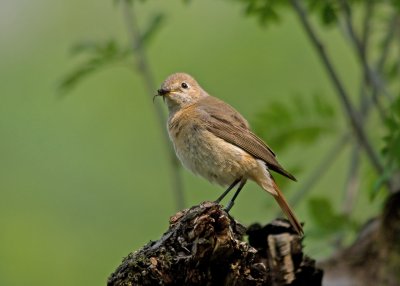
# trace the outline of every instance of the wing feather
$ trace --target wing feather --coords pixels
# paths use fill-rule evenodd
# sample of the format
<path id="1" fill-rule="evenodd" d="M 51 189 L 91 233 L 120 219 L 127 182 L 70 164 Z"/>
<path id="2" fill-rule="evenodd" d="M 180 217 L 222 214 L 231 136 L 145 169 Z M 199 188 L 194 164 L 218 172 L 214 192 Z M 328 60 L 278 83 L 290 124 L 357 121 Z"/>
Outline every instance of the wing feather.
<path id="1" fill-rule="evenodd" d="M 220 138 L 236 146 L 241 148 L 256 158 L 265 162 L 268 168 L 295 181 L 296 181 L 296 178 L 283 168 L 275 158 L 275 153 L 256 135 L 248 129 L 248 123 L 234 108 L 219 100 L 208 95 L 207 100 L 212 104 L 199 104 L 198 108 L 201 112 L 208 131 Z M 222 107 L 224 112 L 220 113 Z"/>

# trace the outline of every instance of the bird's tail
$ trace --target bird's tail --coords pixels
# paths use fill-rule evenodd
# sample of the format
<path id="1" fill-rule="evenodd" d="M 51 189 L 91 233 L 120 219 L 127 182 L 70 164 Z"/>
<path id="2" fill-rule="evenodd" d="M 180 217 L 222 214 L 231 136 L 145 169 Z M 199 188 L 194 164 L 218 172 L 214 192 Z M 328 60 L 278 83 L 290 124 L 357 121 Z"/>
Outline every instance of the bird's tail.
<path id="1" fill-rule="evenodd" d="M 279 205 L 282 210 L 289 220 L 291 224 L 297 233 L 301 236 L 304 234 L 302 225 L 301 224 L 286 200 L 283 194 L 278 187 L 275 182 L 273 178 L 271 176 L 272 185 L 276 193 L 269 192 L 273 195 L 273 196 Z"/>

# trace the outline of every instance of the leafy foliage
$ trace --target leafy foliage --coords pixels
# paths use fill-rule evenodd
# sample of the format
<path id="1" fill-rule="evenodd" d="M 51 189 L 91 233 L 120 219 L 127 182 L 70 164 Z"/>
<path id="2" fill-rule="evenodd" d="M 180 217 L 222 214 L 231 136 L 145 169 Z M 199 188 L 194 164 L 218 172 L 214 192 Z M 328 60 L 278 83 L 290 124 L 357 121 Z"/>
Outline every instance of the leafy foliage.
<path id="1" fill-rule="evenodd" d="M 389 162 L 387 163 L 392 163 L 399 167 L 400 165 L 400 95 L 397 99 L 392 106 L 390 116 L 386 120 L 386 126 L 388 130 L 387 134 L 384 138 L 385 145 L 383 149 L 383 153 L 387 158 Z"/>
<path id="2" fill-rule="evenodd" d="M 358 226 L 358 223 L 349 219 L 346 215 L 340 213 L 334 210 L 331 200 L 327 198 L 317 197 L 319 198 L 313 198 L 308 201 L 308 208 L 311 217 L 315 225 L 320 233 L 328 235 L 346 229 L 356 230 Z"/>
<path id="3" fill-rule="evenodd" d="M 246 14 L 250 16 L 256 16 L 261 24 L 264 25 L 272 23 L 279 21 L 282 14 L 283 9 L 290 5 L 288 0 L 240 0 L 244 5 Z M 317 15 L 322 25 L 331 27 L 336 24 L 339 18 L 340 10 L 340 6 L 338 1 L 332 0 L 323 1 L 317 0 L 307 0 L 309 1 L 304 1 L 310 13 Z"/>
<path id="4" fill-rule="evenodd" d="M 82 55 L 87 57 L 84 62 L 73 71 L 66 75 L 61 81 L 59 86 L 59 90 L 61 93 L 65 93 L 69 91 L 79 83 L 83 79 L 94 72 L 111 64 L 121 62 L 127 58 L 130 54 L 129 49 L 121 47 L 113 40 L 109 40 L 104 42 L 84 42 L 73 47 L 71 51 L 73 56 Z"/>
<path id="5" fill-rule="evenodd" d="M 286 148 L 290 144 L 298 143 L 303 144 L 310 144 L 314 142 L 323 135 L 336 131 L 337 127 L 336 116 L 334 107 L 321 95 L 316 95 L 309 99 L 306 99 L 300 96 L 293 98 L 291 104 L 280 102 L 275 102 L 270 104 L 257 114 L 254 126 L 257 133 L 261 136 L 267 139 L 270 145 L 277 150 Z"/>
<path id="6" fill-rule="evenodd" d="M 91 74 L 113 64 L 125 63 L 128 59 L 128 58 L 133 56 L 132 49 L 127 45 L 122 45 L 113 40 L 109 40 L 102 42 L 83 42 L 76 45 L 71 49 L 71 55 L 76 56 L 83 55 L 85 58 L 84 62 L 79 65 L 76 69 L 65 76 L 59 85 L 59 91 L 64 94 L 71 90 L 74 87 L 82 80 Z M 135 43 L 134 50 L 139 42 L 145 48 L 151 41 L 160 28 L 163 23 L 165 18 L 164 14 L 158 13 L 151 18 L 147 27 L 140 35 L 139 41 Z"/>
<path id="7" fill-rule="evenodd" d="M 391 2 L 394 8 L 398 11 L 400 11 L 400 0 L 393 0 L 389 1 Z"/>
<path id="8" fill-rule="evenodd" d="M 337 23 L 339 16 L 340 9 L 338 1 L 331 0 L 325 1 L 314 0 L 310 0 L 309 2 L 308 0 L 308 5 L 310 12 L 314 12 L 317 14 L 319 18 L 321 23 L 326 26 L 332 26 Z"/>
<path id="9" fill-rule="evenodd" d="M 381 176 L 378 179 L 376 183 L 375 189 L 379 189 L 382 185 L 390 180 L 392 176 L 395 176 L 400 169 L 400 96 L 398 96 L 396 100 L 391 107 L 390 114 L 385 121 L 385 125 L 387 129 L 387 132 L 383 139 L 384 145 L 382 152 L 385 158 L 385 170 Z"/>
<path id="10" fill-rule="evenodd" d="M 252 16 L 256 16 L 261 24 L 264 25 L 268 24 L 272 22 L 277 22 L 280 18 L 280 13 L 278 13 L 279 9 L 287 5 L 289 1 L 281 0 L 238 0 L 245 5 L 245 11 L 247 15 Z"/>

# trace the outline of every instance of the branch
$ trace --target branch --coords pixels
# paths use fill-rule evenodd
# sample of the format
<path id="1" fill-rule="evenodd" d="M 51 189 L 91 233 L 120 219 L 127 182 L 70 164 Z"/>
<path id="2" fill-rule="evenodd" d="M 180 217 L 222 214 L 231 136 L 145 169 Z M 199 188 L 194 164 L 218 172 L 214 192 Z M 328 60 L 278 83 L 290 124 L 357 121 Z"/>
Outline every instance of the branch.
<path id="1" fill-rule="evenodd" d="M 322 43 L 308 19 L 307 13 L 299 0 L 291 0 L 292 5 L 298 15 L 299 19 L 311 42 L 315 48 L 325 67 L 331 81 L 340 99 L 349 118 L 357 139 L 360 144 L 365 150 L 368 157 L 373 167 L 376 169 L 377 173 L 381 174 L 384 169 L 379 158 L 366 135 L 364 130 L 358 113 L 353 106 L 349 98 L 348 94 L 345 90 L 342 83 L 337 74 L 330 59 L 327 54 Z"/>
<path id="2" fill-rule="evenodd" d="M 374 85 L 372 88 L 372 92 L 371 96 L 366 96 L 366 89 L 365 85 L 369 83 L 363 81 L 361 88 L 362 89 L 360 94 L 361 98 L 360 109 L 360 116 L 362 117 L 362 121 L 365 121 L 367 118 L 371 109 L 372 105 L 375 105 L 378 111 L 381 120 L 384 122 L 388 113 L 384 109 L 380 103 L 378 97 L 379 91 Z M 382 75 L 384 66 L 388 57 L 391 44 L 394 38 L 397 26 L 398 17 L 397 12 L 394 12 L 392 16 L 388 22 L 387 32 L 383 41 L 380 56 L 375 65 L 376 72 Z M 364 24 L 363 37 L 363 43 L 366 43 L 366 39 L 367 29 Z M 366 18 L 370 17 L 369 13 L 366 13 L 364 22 L 368 22 Z"/>
<path id="3" fill-rule="evenodd" d="M 373 15 L 375 4 L 374 0 L 367 0 L 364 2 L 365 6 L 365 12 L 362 25 L 361 42 L 362 48 L 362 52 L 364 57 L 367 57 L 367 50 L 369 42 L 370 37 L 371 25 L 371 21 L 373 17 Z"/>
<path id="4" fill-rule="evenodd" d="M 141 76 L 150 99 L 152 99 L 154 94 L 157 91 L 153 74 L 150 69 L 142 41 L 141 35 L 137 24 L 136 17 L 134 13 L 133 4 L 129 5 L 127 0 L 122 1 L 124 17 L 132 45 L 132 51 L 136 58 L 136 65 L 135 67 L 137 71 Z M 172 189 L 175 194 L 176 208 L 180 209 L 184 208 L 184 194 L 181 176 L 179 170 L 180 165 L 172 148 L 169 139 L 165 126 L 164 113 L 162 107 L 158 102 L 153 105 L 157 121 L 162 133 L 164 141 L 162 145 L 166 146 L 171 166 L 172 185 Z"/>
<path id="5" fill-rule="evenodd" d="M 211 202 L 207 202 L 179 212 L 170 219 L 170 227 L 158 241 L 150 242 L 142 248 L 129 254 L 122 262 L 108 280 L 108 286 L 137 285 L 247 285 L 272 285 L 276 286 L 285 285 L 321 285 L 322 272 L 314 267 L 316 262 L 303 254 L 301 240 L 291 227 L 288 221 L 281 219 L 277 219 L 263 228 L 257 224 L 250 226 L 247 232 L 249 244 L 243 240 L 246 229 L 222 210 L 221 206 Z"/>
<path id="6" fill-rule="evenodd" d="M 364 48 L 361 41 L 358 37 L 354 29 L 352 21 L 352 15 L 351 8 L 347 1 L 348 0 L 341 0 L 340 3 L 342 9 L 344 13 L 344 18 L 346 27 L 350 38 L 357 56 L 359 59 L 367 82 L 372 84 L 372 85 L 376 90 L 381 91 L 388 97 L 390 101 L 392 101 L 392 97 L 387 91 L 380 75 L 377 71 L 372 69 L 369 65 Z"/>
<path id="7" fill-rule="evenodd" d="M 381 78 L 382 70 L 378 67 L 374 70 L 369 66 L 367 58 L 366 49 L 369 32 L 369 24 L 372 17 L 372 13 L 373 1 L 371 0 L 366 1 L 366 12 L 363 23 L 363 28 L 361 41 L 358 37 L 354 29 L 351 8 L 347 1 L 348 0 L 341 0 L 340 3 L 344 12 L 345 25 L 352 44 L 363 69 L 363 73 L 365 81 L 365 85 L 372 85 L 373 90 L 371 95 L 372 101 L 376 107 L 379 115 L 382 121 L 384 121 L 386 117 L 386 113 L 380 102 L 377 98 L 380 90 L 390 99 L 391 97 L 387 92 L 384 84 Z M 369 96 L 365 96 L 364 102 L 361 106 L 361 113 L 363 113 L 363 104 L 365 107 L 365 102 L 367 97 Z M 390 35 L 390 29 L 388 33 Z M 360 115 L 363 117 L 363 114 Z"/>
<path id="8" fill-rule="evenodd" d="M 358 173 L 360 166 L 360 157 L 359 148 L 358 144 L 355 144 L 351 152 L 350 161 L 350 166 L 347 172 L 347 177 L 345 189 L 344 199 L 342 208 L 342 212 L 348 217 L 351 215 L 359 188 L 359 178 Z"/>
<path id="9" fill-rule="evenodd" d="M 398 28 L 398 16 L 397 12 L 394 12 L 392 17 L 391 18 L 388 23 L 387 33 L 385 38 L 383 42 L 383 45 L 381 55 L 376 65 L 376 69 L 378 73 L 382 74 L 386 60 L 389 54 L 390 47 L 392 42 L 395 37 L 396 28 Z M 379 90 L 377 87 L 373 86 L 371 103 L 372 101 L 379 109 L 379 113 L 382 120 L 386 119 L 386 113 L 380 105 L 378 100 Z"/>
<path id="10" fill-rule="evenodd" d="M 357 195 L 359 187 L 359 177 L 360 159 L 359 144 L 357 143 L 353 146 L 349 164 L 350 166 L 348 171 L 344 191 L 344 198 L 342 208 L 342 213 L 350 218 L 354 205 L 355 199 Z M 368 0 L 364 2 L 365 6 L 365 13 L 363 19 L 360 44 L 360 52 L 362 52 L 362 57 L 366 59 L 367 57 L 368 46 L 370 37 L 370 25 L 373 13 L 374 4 L 374 0 Z M 363 122 L 365 122 L 366 114 L 369 108 L 367 104 L 369 98 L 367 95 L 367 85 L 370 83 L 364 75 L 361 80 L 360 89 L 360 105 L 359 112 Z M 341 235 L 338 240 L 338 244 L 342 246 L 343 236 Z"/>
<path id="11" fill-rule="evenodd" d="M 344 199 L 342 209 L 343 214 L 344 214 L 350 218 L 359 187 L 358 171 L 360 167 L 360 161 L 359 144 L 355 144 L 353 147 L 350 159 L 350 165 L 348 173 L 347 171 L 347 176 Z M 365 75 L 361 78 L 360 91 L 360 116 L 362 117 L 362 121 L 365 122 L 373 101 L 378 110 L 382 121 L 386 117 L 385 113 L 382 107 L 376 97 L 379 89 L 374 85 L 372 87 L 372 100 L 367 94 L 367 86 L 371 83 Z M 361 35 L 361 39 L 359 42 L 353 33 L 354 38 L 358 44 L 358 50 L 363 59 L 367 60 L 367 51 L 370 35 L 370 24 L 372 17 L 374 5 L 375 4 L 373 0 L 367 0 L 365 3 L 365 14 L 363 20 Z M 380 75 L 382 72 L 384 63 L 388 53 L 388 49 L 391 39 L 393 38 L 394 30 L 393 20 L 389 20 L 389 28 L 385 39 L 380 58 L 376 66 L 376 70 Z M 347 15 L 347 27 L 353 31 L 350 11 L 349 9 Z"/>

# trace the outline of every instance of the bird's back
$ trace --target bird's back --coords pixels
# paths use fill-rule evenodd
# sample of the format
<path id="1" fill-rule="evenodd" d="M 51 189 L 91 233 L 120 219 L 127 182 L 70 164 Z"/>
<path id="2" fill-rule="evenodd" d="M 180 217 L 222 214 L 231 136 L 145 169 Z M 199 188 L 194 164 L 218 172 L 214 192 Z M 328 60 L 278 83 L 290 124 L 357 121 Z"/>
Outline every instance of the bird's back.
<path id="1" fill-rule="evenodd" d="M 245 129 L 249 129 L 249 125 L 246 119 L 236 110 L 232 106 L 217 98 L 212 96 L 206 96 L 208 97 L 201 98 L 198 102 L 194 104 L 195 108 L 199 109 L 200 111 L 204 111 L 212 117 L 220 121 L 228 124 L 232 124 L 234 126 Z"/>

